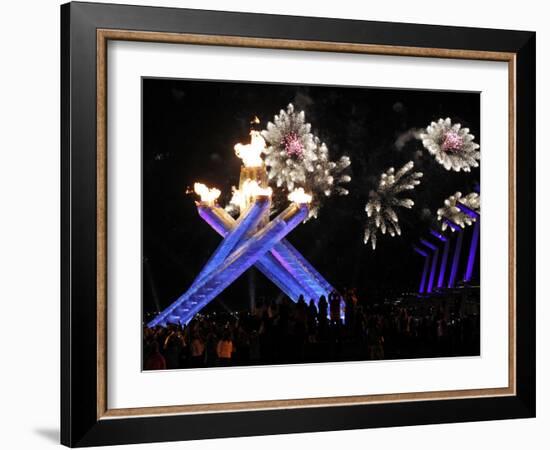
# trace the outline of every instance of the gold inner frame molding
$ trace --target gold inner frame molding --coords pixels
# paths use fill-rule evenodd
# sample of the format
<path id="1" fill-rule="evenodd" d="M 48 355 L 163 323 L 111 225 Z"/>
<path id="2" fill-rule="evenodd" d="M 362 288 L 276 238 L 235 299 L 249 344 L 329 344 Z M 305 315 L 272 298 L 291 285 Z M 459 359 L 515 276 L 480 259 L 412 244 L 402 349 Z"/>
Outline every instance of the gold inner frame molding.
<path id="1" fill-rule="evenodd" d="M 516 198 L 515 174 L 516 84 L 516 57 L 515 53 L 365 44 L 242 37 L 230 36 L 187 34 L 107 29 L 97 29 L 97 36 L 97 240 L 97 419 L 112 419 L 121 417 L 230 412 L 235 411 L 337 406 L 410 401 L 456 399 L 478 397 L 512 396 L 516 394 Z M 240 47 L 370 54 L 381 55 L 499 61 L 508 63 L 509 83 L 509 134 L 508 138 L 509 216 L 508 244 L 509 248 L 509 296 L 508 387 L 496 388 L 349 396 L 202 404 L 193 405 L 154 406 L 137 408 L 109 409 L 107 402 L 107 240 L 107 89 L 107 43 L 111 40 Z"/>

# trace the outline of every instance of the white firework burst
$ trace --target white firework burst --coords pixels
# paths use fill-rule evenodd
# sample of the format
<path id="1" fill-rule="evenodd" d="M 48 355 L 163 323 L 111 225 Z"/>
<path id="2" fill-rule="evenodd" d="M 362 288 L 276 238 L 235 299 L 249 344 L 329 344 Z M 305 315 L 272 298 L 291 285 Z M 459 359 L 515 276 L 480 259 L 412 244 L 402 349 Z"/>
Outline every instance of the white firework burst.
<path id="1" fill-rule="evenodd" d="M 411 172 L 414 166 L 414 162 L 410 161 L 397 171 L 392 167 L 381 174 L 377 189 L 369 191 L 369 199 L 365 208 L 368 217 L 364 234 L 364 243 L 366 244 L 370 240 L 373 251 L 376 248 L 377 236 L 380 231 L 383 234 L 389 233 L 390 236 L 401 235 L 401 230 L 396 209 L 400 207 L 411 208 L 414 204 L 413 199 L 398 197 L 402 192 L 413 189 L 420 184 L 420 179 L 424 174 L 421 172 Z"/>
<path id="2" fill-rule="evenodd" d="M 478 167 L 480 158 L 479 145 L 473 141 L 475 136 L 469 133 L 469 128 L 461 128 L 461 123 L 452 124 L 450 118 L 440 119 L 436 122 L 432 122 L 420 136 L 424 146 L 446 170 L 449 170 L 470 172 L 472 167 Z"/>
<path id="3" fill-rule="evenodd" d="M 438 209 L 437 212 L 438 220 L 443 222 L 442 223 L 441 227 L 444 232 L 449 227 L 447 220 L 464 229 L 466 225 L 470 225 L 477 220 L 461 210 L 457 207 L 457 203 L 461 203 L 478 214 L 480 211 L 480 194 L 473 192 L 463 197 L 461 192 L 457 192 L 444 200 L 444 206 Z M 454 227 L 450 227 L 452 231 L 454 231 Z"/>
<path id="4" fill-rule="evenodd" d="M 281 110 L 279 114 L 274 117 L 274 121 L 267 124 L 267 129 L 262 131 L 262 135 L 266 142 L 267 146 L 264 152 L 265 156 L 265 163 L 268 169 L 269 182 L 280 189 L 275 189 L 274 203 L 277 208 L 279 203 L 286 201 L 287 194 L 297 188 L 302 188 L 313 195 L 313 199 L 310 205 L 310 217 L 316 217 L 323 198 L 328 197 L 335 193 L 339 195 L 347 195 L 349 191 L 340 185 L 350 182 L 352 178 L 343 172 L 351 163 L 348 156 L 343 156 L 337 161 L 330 161 L 328 148 L 318 137 L 311 133 L 311 124 L 305 122 L 305 111 L 296 112 L 293 105 L 289 104 L 286 110 Z"/>

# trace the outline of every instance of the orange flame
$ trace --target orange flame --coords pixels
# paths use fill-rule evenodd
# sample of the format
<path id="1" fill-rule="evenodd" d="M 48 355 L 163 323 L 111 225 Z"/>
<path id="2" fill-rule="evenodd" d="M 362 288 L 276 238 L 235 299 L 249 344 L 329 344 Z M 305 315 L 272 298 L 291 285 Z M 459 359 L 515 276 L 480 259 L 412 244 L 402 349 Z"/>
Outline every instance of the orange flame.
<path id="1" fill-rule="evenodd" d="M 213 204 L 219 197 L 221 193 L 221 191 L 215 188 L 208 188 L 205 184 L 199 183 L 194 183 L 194 189 L 195 193 L 201 197 L 201 202 Z"/>
<path id="2" fill-rule="evenodd" d="M 245 167 L 260 167 L 264 164 L 261 155 L 265 148 L 265 142 L 259 131 L 250 131 L 251 140 L 250 144 L 243 144 L 239 143 L 234 146 L 236 155 L 242 160 Z"/>
<path id="3" fill-rule="evenodd" d="M 254 180 L 246 180 L 243 184 L 241 190 L 237 189 L 233 189 L 233 195 L 230 201 L 231 204 L 238 206 L 242 212 L 255 196 L 272 196 L 272 189 L 269 187 L 263 188 Z"/>

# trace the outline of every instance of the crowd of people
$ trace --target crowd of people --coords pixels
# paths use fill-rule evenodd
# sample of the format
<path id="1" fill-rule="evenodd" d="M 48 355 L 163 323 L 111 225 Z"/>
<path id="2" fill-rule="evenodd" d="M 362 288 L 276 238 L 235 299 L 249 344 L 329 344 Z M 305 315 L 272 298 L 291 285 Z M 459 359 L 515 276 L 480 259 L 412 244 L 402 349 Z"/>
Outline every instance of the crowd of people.
<path id="1" fill-rule="evenodd" d="M 331 293 L 328 299 L 321 297 L 317 305 L 312 300 L 307 304 L 302 297 L 295 303 L 285 297 L 279 301 L 262 301 L 254 310 L 237 313 L 220 313 L 198 314 L 187 326 L 173 325 L 143 329 L 143 370 L 156 370 L 200 367 L 366 360 L 479 355 L 479 316 L 477 311 L 467 311 L 462 297 L 442 299 L 408 301 L 387 301 L 373 304 L 361 301 L 354 290 L 346 290 L 343 296 L 335 292 Z"/>

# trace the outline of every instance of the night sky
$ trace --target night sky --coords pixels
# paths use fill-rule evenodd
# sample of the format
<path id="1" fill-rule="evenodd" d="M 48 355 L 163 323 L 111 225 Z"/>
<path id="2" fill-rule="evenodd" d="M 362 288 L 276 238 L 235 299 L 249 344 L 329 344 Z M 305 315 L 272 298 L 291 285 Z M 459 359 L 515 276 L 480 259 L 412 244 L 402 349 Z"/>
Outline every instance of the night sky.
<path id="1" fill-rule="evenodd" d="M 417 288 L 423 261 L 411 248 L 412 243 L 428 235 L 430 227 L 436 227 L 436 211 L 447 197 L 458 190 L 465 194 L 470 193 L 479 181 L 479 168 L 469 173 L 447 171 L 433 159 L 418 140 L 405 138 L 408 130 L 426 127 L 431 121 L 447 117 L 468 127 L 479 142 L 480 122 L 480 100 L 479 93 L 270 84 L 161 79 L 143 80 L 143 281 L 143 301 L 144 313 L 165 308 L 187 289 L 221 239 L 198 215 L 194 203 L 195 195 L 186 195 L 186 190 L 198 181 L 221 190 L 220 204 L 225 205 L 231 196 L 231 186 L 238 184 L 241 161 L 234 154 L 233 146 L 238 142 L 249 143 L 250 119 L 256 115 L 261 121 L 260 129 L 291 101 L 297 110 L 306 110 L 306 122 L 312 123 L 312 132 L 328 145 L 331 160 L 345 154 L 351 158 L 349 196 L 331 196 L 323 205 L 317 218 L 298 226 L 287 238 L 337 289 L 356 287 L 361 295 L 372 301 Z M 410 160 L 424 173 L 421 185 L 407 193 L 416 202 L 412 210 L 400 209 L 398 213 L 403 234 L 399 237 L 379 236 L 376 252 L 362 242 L 366 214 L 364 210 L 369 190 L 376 186 L 379 175 L 392 165 L 397 169 Z M 242 309 L 248 307 L 251 286 L 255 286 L 255 297 L 275 297 L 279 291 L 257 270 L 244 274 L 219 297 L 230 308 Z M 220 307 L 215 301 L 211 308 Z"/>

